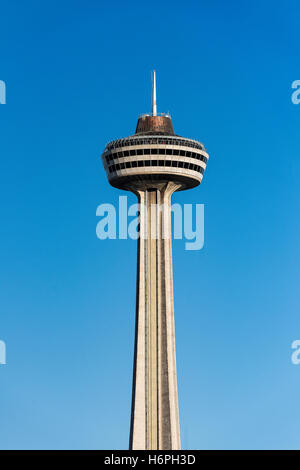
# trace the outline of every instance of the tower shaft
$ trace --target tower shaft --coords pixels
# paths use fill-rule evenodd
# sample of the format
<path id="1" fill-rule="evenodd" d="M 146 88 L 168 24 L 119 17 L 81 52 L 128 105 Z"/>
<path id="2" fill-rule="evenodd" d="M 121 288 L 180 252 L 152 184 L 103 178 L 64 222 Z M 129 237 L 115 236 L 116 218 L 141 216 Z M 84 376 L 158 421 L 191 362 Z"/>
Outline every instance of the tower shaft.
<path id="1" fill-rule="evenodd" d="M 152 189 L 136 190 L 140 206 L 140 236 L 138 242 L 136 318 L 132 408 L 131 416 L 130 449 L 140 449 L 161 450 L 180 449 L 180 437 L 177 386 L 174 315 L 172 260 L 171 215 L 171 195 L 181 185 L 171 182 L 158 184 Z"/>

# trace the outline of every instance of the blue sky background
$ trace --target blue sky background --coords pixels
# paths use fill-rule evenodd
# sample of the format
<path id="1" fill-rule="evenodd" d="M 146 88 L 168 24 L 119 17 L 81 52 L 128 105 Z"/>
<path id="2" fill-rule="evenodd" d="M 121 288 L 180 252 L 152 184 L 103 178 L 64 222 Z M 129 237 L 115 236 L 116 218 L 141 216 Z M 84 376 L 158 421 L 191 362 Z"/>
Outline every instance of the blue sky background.
<path id="1" fill-rule="evenodd" d="M 0 237 L 0 338 L 7 343 L 7 366 L 0 365 L 0 449 L 127 449 L 129 431 L 134 328 L 136 260 L 135 240 L 101 241 L 96 238 L 96 207 L 103 202 L 117 204 L 119 195 L 128 194 L 109 187 L 99 156 L 109 140 L 133 134 L 138 114 L 150 111 L 150 70 L 155 67 L 158 75 L 158 111 L 170 111 L 176 133 L 204 142 L 211 156 L 201 187 L 174 195 L 173 202 L 205 204 L 205 247 L 198 252 L 184 250 L 184 240 L 173 243 L 176 337 L 182 446 L 186 449 L 299 449 L 300 392 L 300 367 L 291 363 L 291 342 L 300 338 L 299 263 L 299 239 L 300 105 L 291 104 L 291 83 L 300 78 L 299 53 L 300 7 L 298 1 L 196 1 L 176 2 L 23 1 L 0 2 L 0 79 L 7 83 L 7 104 L 0 106 L 0 189 L 1 224 Z"/>

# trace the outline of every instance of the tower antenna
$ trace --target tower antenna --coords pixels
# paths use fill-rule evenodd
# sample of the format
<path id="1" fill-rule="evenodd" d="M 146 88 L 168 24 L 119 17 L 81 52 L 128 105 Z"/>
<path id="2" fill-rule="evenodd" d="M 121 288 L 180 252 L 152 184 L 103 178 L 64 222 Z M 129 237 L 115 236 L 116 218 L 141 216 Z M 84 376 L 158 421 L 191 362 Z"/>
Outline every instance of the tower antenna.
<path id="1" fill-rule="evenodd" d="M 153 116 L 157 116 L 157 112 L 156 95 L 156 74 L 155 70 L 153 70 L 152 75 L 152 114 Z"/>

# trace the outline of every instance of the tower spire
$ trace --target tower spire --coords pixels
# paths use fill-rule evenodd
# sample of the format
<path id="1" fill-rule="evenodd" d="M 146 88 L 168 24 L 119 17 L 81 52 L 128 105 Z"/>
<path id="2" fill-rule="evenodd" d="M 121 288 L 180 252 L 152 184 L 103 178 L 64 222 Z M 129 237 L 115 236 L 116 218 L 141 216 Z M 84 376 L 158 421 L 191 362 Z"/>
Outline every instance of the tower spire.
<path id="1" fill-rule="evenodd" d="M 153 116 L 157 116 L 157 112 L 156 97 L 156 74 L 155 70 L 153 70 L 152 75 L 152 114 Z"/>

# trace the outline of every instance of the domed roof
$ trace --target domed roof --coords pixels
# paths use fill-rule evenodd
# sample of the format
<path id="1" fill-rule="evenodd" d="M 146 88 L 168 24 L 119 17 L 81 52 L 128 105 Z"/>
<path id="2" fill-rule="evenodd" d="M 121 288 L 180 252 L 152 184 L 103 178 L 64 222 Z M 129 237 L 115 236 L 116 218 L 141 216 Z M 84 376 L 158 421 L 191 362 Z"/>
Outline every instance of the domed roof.
<path id="1" fill-rule="evenodd" d="M 175 135 L 171 119 L 171 117 L 167 115 L 154 115 L 156 116 L 146 114 L 139 117 L 136 129 L 136 134 L 140 134 L 155 135 L 155 134 L 162 135 L 160 134 L 169 135 Z"/>

